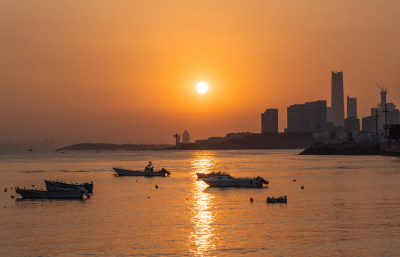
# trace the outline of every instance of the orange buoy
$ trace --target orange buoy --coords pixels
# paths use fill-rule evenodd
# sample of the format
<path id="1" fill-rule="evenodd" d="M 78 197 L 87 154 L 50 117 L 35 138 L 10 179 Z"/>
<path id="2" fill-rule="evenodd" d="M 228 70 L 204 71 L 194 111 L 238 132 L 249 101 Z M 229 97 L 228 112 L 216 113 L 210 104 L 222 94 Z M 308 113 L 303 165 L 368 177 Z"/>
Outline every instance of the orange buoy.
<path id="1" fill-rule="evenodd" d="M 253 202 L 255 200 L 252 198 L 250 198 L 250 202 Z"/>

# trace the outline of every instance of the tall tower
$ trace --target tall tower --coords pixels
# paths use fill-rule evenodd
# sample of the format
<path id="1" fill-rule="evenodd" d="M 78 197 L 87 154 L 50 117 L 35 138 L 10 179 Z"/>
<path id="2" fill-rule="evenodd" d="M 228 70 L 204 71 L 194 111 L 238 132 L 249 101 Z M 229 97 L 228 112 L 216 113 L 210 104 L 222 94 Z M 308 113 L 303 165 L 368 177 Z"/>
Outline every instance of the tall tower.
<path id="1" fill-rule="evenodd" d="M 332 72 L 331 96 L 332 123 L 333 122 L 335 126 L 344 126 L 344 103 L 343 82 L 343 72 Z"/>
<path id="2" fill-rule="evenodd" d="M 387 89 L 386 89 L 382 87 L 380 93 L 381 98 L 380 109 L 379 127 L 379 129 L 383 129 L 384 128 L 384 124 L 386 124 L 387 116 L 387 102 L 386 98 L 387 94 Z"/>
<path id="3" fill-rule="evenodd" d="M 347 97 L 347 118 L 352 117 L 353 117 L 357 118 L 357 98 L 352 98 L 348 96 Z"/>
<path id="4" fill-rule="evenodd" d="M 180 144 L 180 134 L 176 133 L 176 134 L 172 136 L 175 137 L 176 141 L 176 146 L 179 146 Z"/>
<path id="5" fill-rule="evenodd" d="M 385 110 L 385 106 L 387 102 L 386 103 L 387 89 L 382 88 L 380 93 L 381 97 L 381 102 L 380 107 L 382 112 L 383 111 Z"/>
<path id="6" fill-rule="evenodd" d="M 261 115 L 261 131 L 262 133 L 273 132 L 277 133 L 278 131 L 278 109 L 268 109 L 263 113 Z"/>
<path id="7" fill-rule="evenodd" d="M 186 129 L 182 134 L 182 142 L 183 144 L 187 144 L 190 143 L 190 135 Z"/>

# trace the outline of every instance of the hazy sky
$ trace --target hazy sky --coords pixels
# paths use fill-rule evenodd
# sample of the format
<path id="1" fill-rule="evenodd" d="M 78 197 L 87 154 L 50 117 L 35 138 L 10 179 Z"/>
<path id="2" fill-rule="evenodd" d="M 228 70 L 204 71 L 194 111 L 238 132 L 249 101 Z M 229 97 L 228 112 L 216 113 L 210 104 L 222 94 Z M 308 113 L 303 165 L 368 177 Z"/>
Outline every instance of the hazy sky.
<path id="1" fill-rule="evenodd" d="M 58 145 L 82 142 L 139 143 L 174 143 L 173 134 L 188 129 L 193 139 L 222 136 L 229 132 L 249 131 L 260 132 L 260 114 L 267 108 L 279 108 L 280 131 L 286 127 L 286 109 L 289 105 L 323 99 L 330 103 L 331 70 L 344 71 L 344 94 L 358 98 L 359 116 L 369 116 L 369 109 L 379 102 L 379 90 L 374 83 L 382 81 L 388 89 L 388 101 L 400 105 L 400 0 L 380 1 L 375 0 L 345 1 L 244 0 L 176 1 L 156 0 L 128 1 L 54 1 L 0 1 L 0 142 L 10 139 L 24 141 L 55 138 Z M 209 92 L 200 96 L 194 88 L 198 80 L 209 83 Z"/>

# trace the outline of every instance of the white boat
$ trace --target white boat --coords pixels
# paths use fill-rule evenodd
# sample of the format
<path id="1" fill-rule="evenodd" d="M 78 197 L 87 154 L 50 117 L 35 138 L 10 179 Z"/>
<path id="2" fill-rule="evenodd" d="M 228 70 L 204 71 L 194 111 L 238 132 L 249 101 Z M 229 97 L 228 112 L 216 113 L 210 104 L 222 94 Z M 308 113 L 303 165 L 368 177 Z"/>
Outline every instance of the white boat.
<path id="1" fill-rule="evenodd" d="M 263 187 L 263 184 L 268 184 L 268 181 L 260 177 L 252 178 L 235 178 L 231 176 L 225 176 L 216 176 L 208 178 L 204 178 L 203 181 L 209 185 L 211 187 L 247 187 L 256 188 Z"/>
<path id="2" fill-rule="evenodd" d="M 196 173 L 196 174 L 199 179 L 204 178 L 206 178 L 218 176 L 231 176 L 227 173 L 223 172 L 219 171 L 219 172 L 202 173 Z"/>

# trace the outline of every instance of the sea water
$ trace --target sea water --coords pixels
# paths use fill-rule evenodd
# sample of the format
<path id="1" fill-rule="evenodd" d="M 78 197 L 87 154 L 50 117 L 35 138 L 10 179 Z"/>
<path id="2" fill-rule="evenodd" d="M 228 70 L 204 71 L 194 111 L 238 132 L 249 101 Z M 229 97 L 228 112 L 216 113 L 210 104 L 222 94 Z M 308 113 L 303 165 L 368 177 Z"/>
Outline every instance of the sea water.
<path id="1" fill-rule="evenodd" d="M 29 152 L 0 155 L 0 256 L 244 256 L 395 256 L 400 254 L 400 159 L 395 157 L 373 156 L 299 156 L 300 150 L 224 150 L 220 151 L 99 151 Z M 13 187 L 44 188 L 44 179 L 62 180 L 68 182 L 94 182 L 94 194 L 89 200 L 19 200 Z M 209 188 L 203 181 L 198 180 L 195 172 L 225 171 L 236 177 L 244 176 L 248 177 L 261 176 L 271 183 L 265 188 Z M 171 177 L 115 177 L 112 166 L 133 169 L 143 169 L 151 160 L 156 170 L 165 168 L 171 172 Z M 266 204 L 266 197 L 288 196 L 288 204 Z"/>

